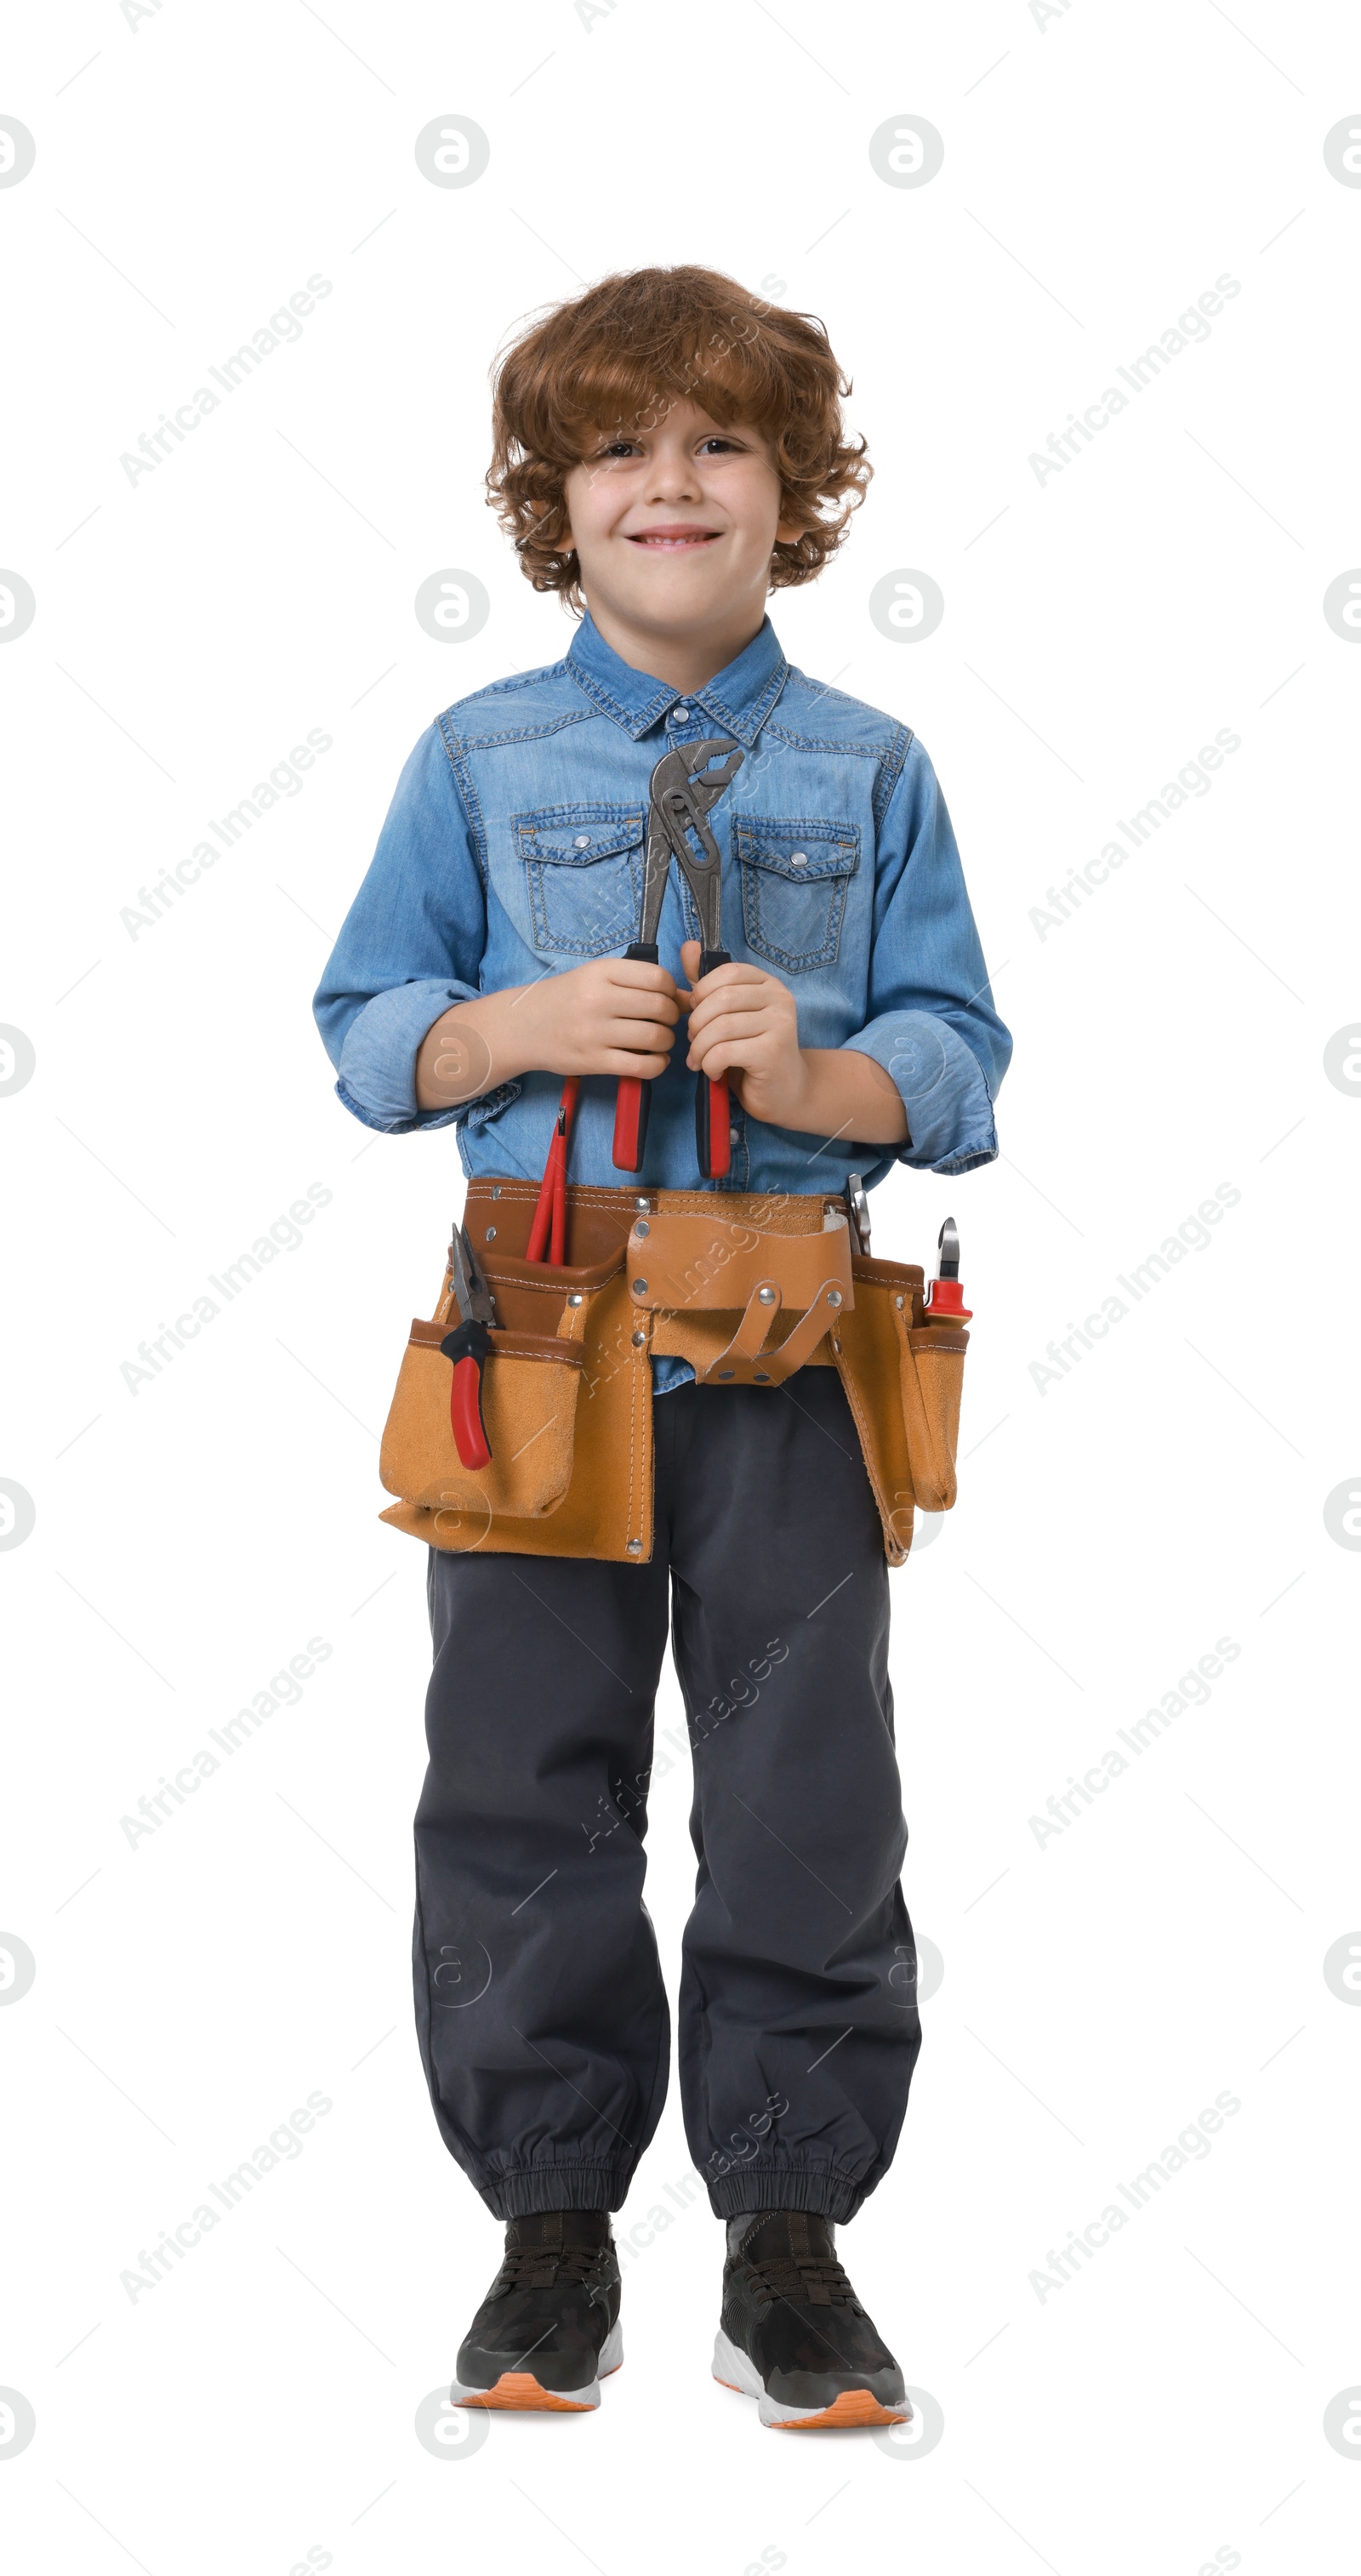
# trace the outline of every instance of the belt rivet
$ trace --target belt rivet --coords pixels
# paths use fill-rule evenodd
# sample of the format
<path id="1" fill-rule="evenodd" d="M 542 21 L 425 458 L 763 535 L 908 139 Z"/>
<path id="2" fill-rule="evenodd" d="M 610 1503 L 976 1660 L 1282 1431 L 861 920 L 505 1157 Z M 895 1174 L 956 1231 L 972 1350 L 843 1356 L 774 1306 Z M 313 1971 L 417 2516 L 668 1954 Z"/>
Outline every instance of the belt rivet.
<path id="1" fill-rule="evenodd" d="M 770 1381 L 767 1373 L 757 1371 L 753 1373 L 755 1383 L 768 1384 Z"/>
<path id="2" fill-rule="evenodd" d="M 839 1307 L 842 1303 L 842 1292 L 834 1289 L 828 1291 L 827 1303 L 834 1307 Z"/>
<path id="3" fill-rule="evenodd" d="M 583 1295 L 579 1292 L 570 1292 L 566 1301 L 569 1307 L 580 1307 L 583 1302 Z"/>
<path id="4" fill-rule="evenodd" d="M 635 1201 L 635 1206 L 640 1212 L 650 1213 L 650 1200 L 646 1197 L 638 1197 Z"/>
<path id="5" fill-rule="evenodd" d="M 630 1539 L 627 1543 L 627 1552 L 632 1555 L 639 1555 L 642 1551 L 642 1539 Z"/>
<path id="6" fill-rule="evenodd" d="M 775 1302 L 775 1291 L 773 1287 L 763 1285 L 758 1292 L 759 1302 L 768 1305 Z"/>
<path id="7" fill-rule="evenodd" d="M 650 1226 L 646 1219 L 640 1219 L 633 1229 L 635 1237 L 640 1239 L 648 1237 L 650 1230 Z"/>
<path id="8" fill-rule="evenodd" d="M 485 1238 L 486 1241 L 490 1242 L 496 1239 L 497 1230 L 495 1226 L 490 1226 L 486 1229 Z"/>
<path id="9" fill-rule="evenodd" d="M 646 1295 L 648 1283 L 645 1279 L 640 1278 L 634 1280 L 632 1284 L 632 1292 L 636 1295 Z"/>
<path id="10" fill-rule="evenodd" d="M 645 1333 L 640 1330 L 635 1330 L 632 1335 L 632 1342 L 635 1347 L 641 1346 L 645 1343 L 646 1337 Z"/>
<path id="11" fill-rule="evenodd" d="M 721 1380 L 727 1381 L 733 1379 L 735 1372 L 731 1369 L 719 1370 L 718 1375 Z"/>
<path id="12" fill-rule="evenodd" d="M 902 1295 L 897 1295 L 894 1302 L 897 1310 L 902 1311 L 904 1304 L 904 1299 Z"/>

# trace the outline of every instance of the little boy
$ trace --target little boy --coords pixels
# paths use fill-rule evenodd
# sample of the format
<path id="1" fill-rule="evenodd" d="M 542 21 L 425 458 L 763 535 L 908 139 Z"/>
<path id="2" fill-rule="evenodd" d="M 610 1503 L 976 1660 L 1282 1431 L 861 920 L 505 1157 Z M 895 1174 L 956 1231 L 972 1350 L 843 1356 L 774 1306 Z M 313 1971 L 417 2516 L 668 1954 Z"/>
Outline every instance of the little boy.
<path id="1" fill-rule="evenodd" d="M 840 544 L 871 470 L 842 427 L 843 377 L 821 326 L 701 268 L 613 276 L 528 329 L 498 367 L 490 493 L 531 582 L 584 612 L 565 659 L 486 687 L 442 715 L 415 747 L 314 1005 L 342 1101 L 368 1126 L 393 1134 L 453 1124 L 469 1180 L 533 1184 L 554 1137 L 564 1076 L 579 1082 L 568 1208 L 654 1209 L 696 1188 L 696 1083 L 725 1117 L 703 1185 L 735 1213 L 838 1195 L 857 1171 L 873 1186 L 895 1162 L 954 1176 L 996 1155 L 992 1102 L 1011 1050 L 991 998 L 950 823 L 928 759 L 905 725 L 790 668 L 765 613 L 766 591 L 812 580 Z M 678 2059 L 688 2142 L 728 2236 L 714 2375 L 757 2399 L 767 2425 L 905 2421 L 903 2374 L 847 2281 L 833 2242 L 892 2161 L 920 2040 L 889 1682 L 885 1539 L 837 1367 L 804 1365 L 788 1385 L 715 1382 L 678 1356 L 652 1357 L 654 1465 L 651 1555 L 604 1558 L 430 1546 L 429 1768 L 417 1818 L 416 2012 L 440 2133 L 506 2231 L 505 2261 L 458 2354 L 455 2403 L 584 2409 L 621 2358 L 619 2273 L 609 2225 L 657 2124 L 668 2081 L 668 2009 L 641 1885 L 654 1695 L 669 1632 L 693 1737 L 696 1901 L 684 1938 Z M 672 868 L 650 959 L 636 956 L 649 784 L 661 756 L 704 737 L 742 757 L 714 811 L 727 961 L 701 972 L 701 919 Z M 612 1149 L 619 1082 L 649 1086 L 643 1168 L 627 1193 Z M 467 1995 L 439 1971 L 461 1960 Z"/>

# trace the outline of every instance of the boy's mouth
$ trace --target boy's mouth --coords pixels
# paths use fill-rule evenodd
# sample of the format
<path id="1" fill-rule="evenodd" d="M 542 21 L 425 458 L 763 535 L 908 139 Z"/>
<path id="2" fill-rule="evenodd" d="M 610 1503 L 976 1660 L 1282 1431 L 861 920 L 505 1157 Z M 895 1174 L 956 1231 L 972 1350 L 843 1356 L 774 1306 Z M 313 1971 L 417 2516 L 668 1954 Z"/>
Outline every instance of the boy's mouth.
<path id="1" fill-rule="evenodd" d="M 649 549 L 675 551 L 700 547 L 716 539 L 721 532 L 689 525 L 678 525 L 655 527 L 630 535 L 628 541 Z"/>

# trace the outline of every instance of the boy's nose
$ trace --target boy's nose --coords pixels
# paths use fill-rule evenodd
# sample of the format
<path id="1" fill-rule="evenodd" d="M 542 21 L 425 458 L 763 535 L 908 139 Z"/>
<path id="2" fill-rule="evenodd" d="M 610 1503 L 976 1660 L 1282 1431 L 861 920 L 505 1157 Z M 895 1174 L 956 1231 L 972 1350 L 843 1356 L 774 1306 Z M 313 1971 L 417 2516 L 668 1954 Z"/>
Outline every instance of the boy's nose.
<path id="1" fill-rule="evenodd" d="M 655 460 L 648 485 L 647 500 L 655 504 L 697 503 L 700 497 L 699 478 L 692 460 L 683 455 L 669 458 L 662 455 Z"/>

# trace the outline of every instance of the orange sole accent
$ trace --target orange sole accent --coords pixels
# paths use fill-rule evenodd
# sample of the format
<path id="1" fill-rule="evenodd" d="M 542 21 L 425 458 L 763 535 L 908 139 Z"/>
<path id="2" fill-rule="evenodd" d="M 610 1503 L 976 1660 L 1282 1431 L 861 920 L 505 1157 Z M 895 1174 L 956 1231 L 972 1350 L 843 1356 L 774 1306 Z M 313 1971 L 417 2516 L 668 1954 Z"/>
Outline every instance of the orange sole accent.
<path id="1" fill-rule="evenodd" d="M 885 2408 L 869 2391 L 852 2390 L 843 2392 L 829 2408 L 802 2418 L 783 2419 L 768 2429 L 803 2429 L 848 2428 L 903 2422 L 909 2420 L 905 2413 Z"/>
<path id="2" fill-rule="evenodd" d="M 493 2387 L 484 2393 L 466 2396 L 457 2402 L 465 2406 L 522 2411 L 596 2411 L 589 2403 L 543 2389 L 534 2375 L 527 2373 L 503 2373 Z"/>

